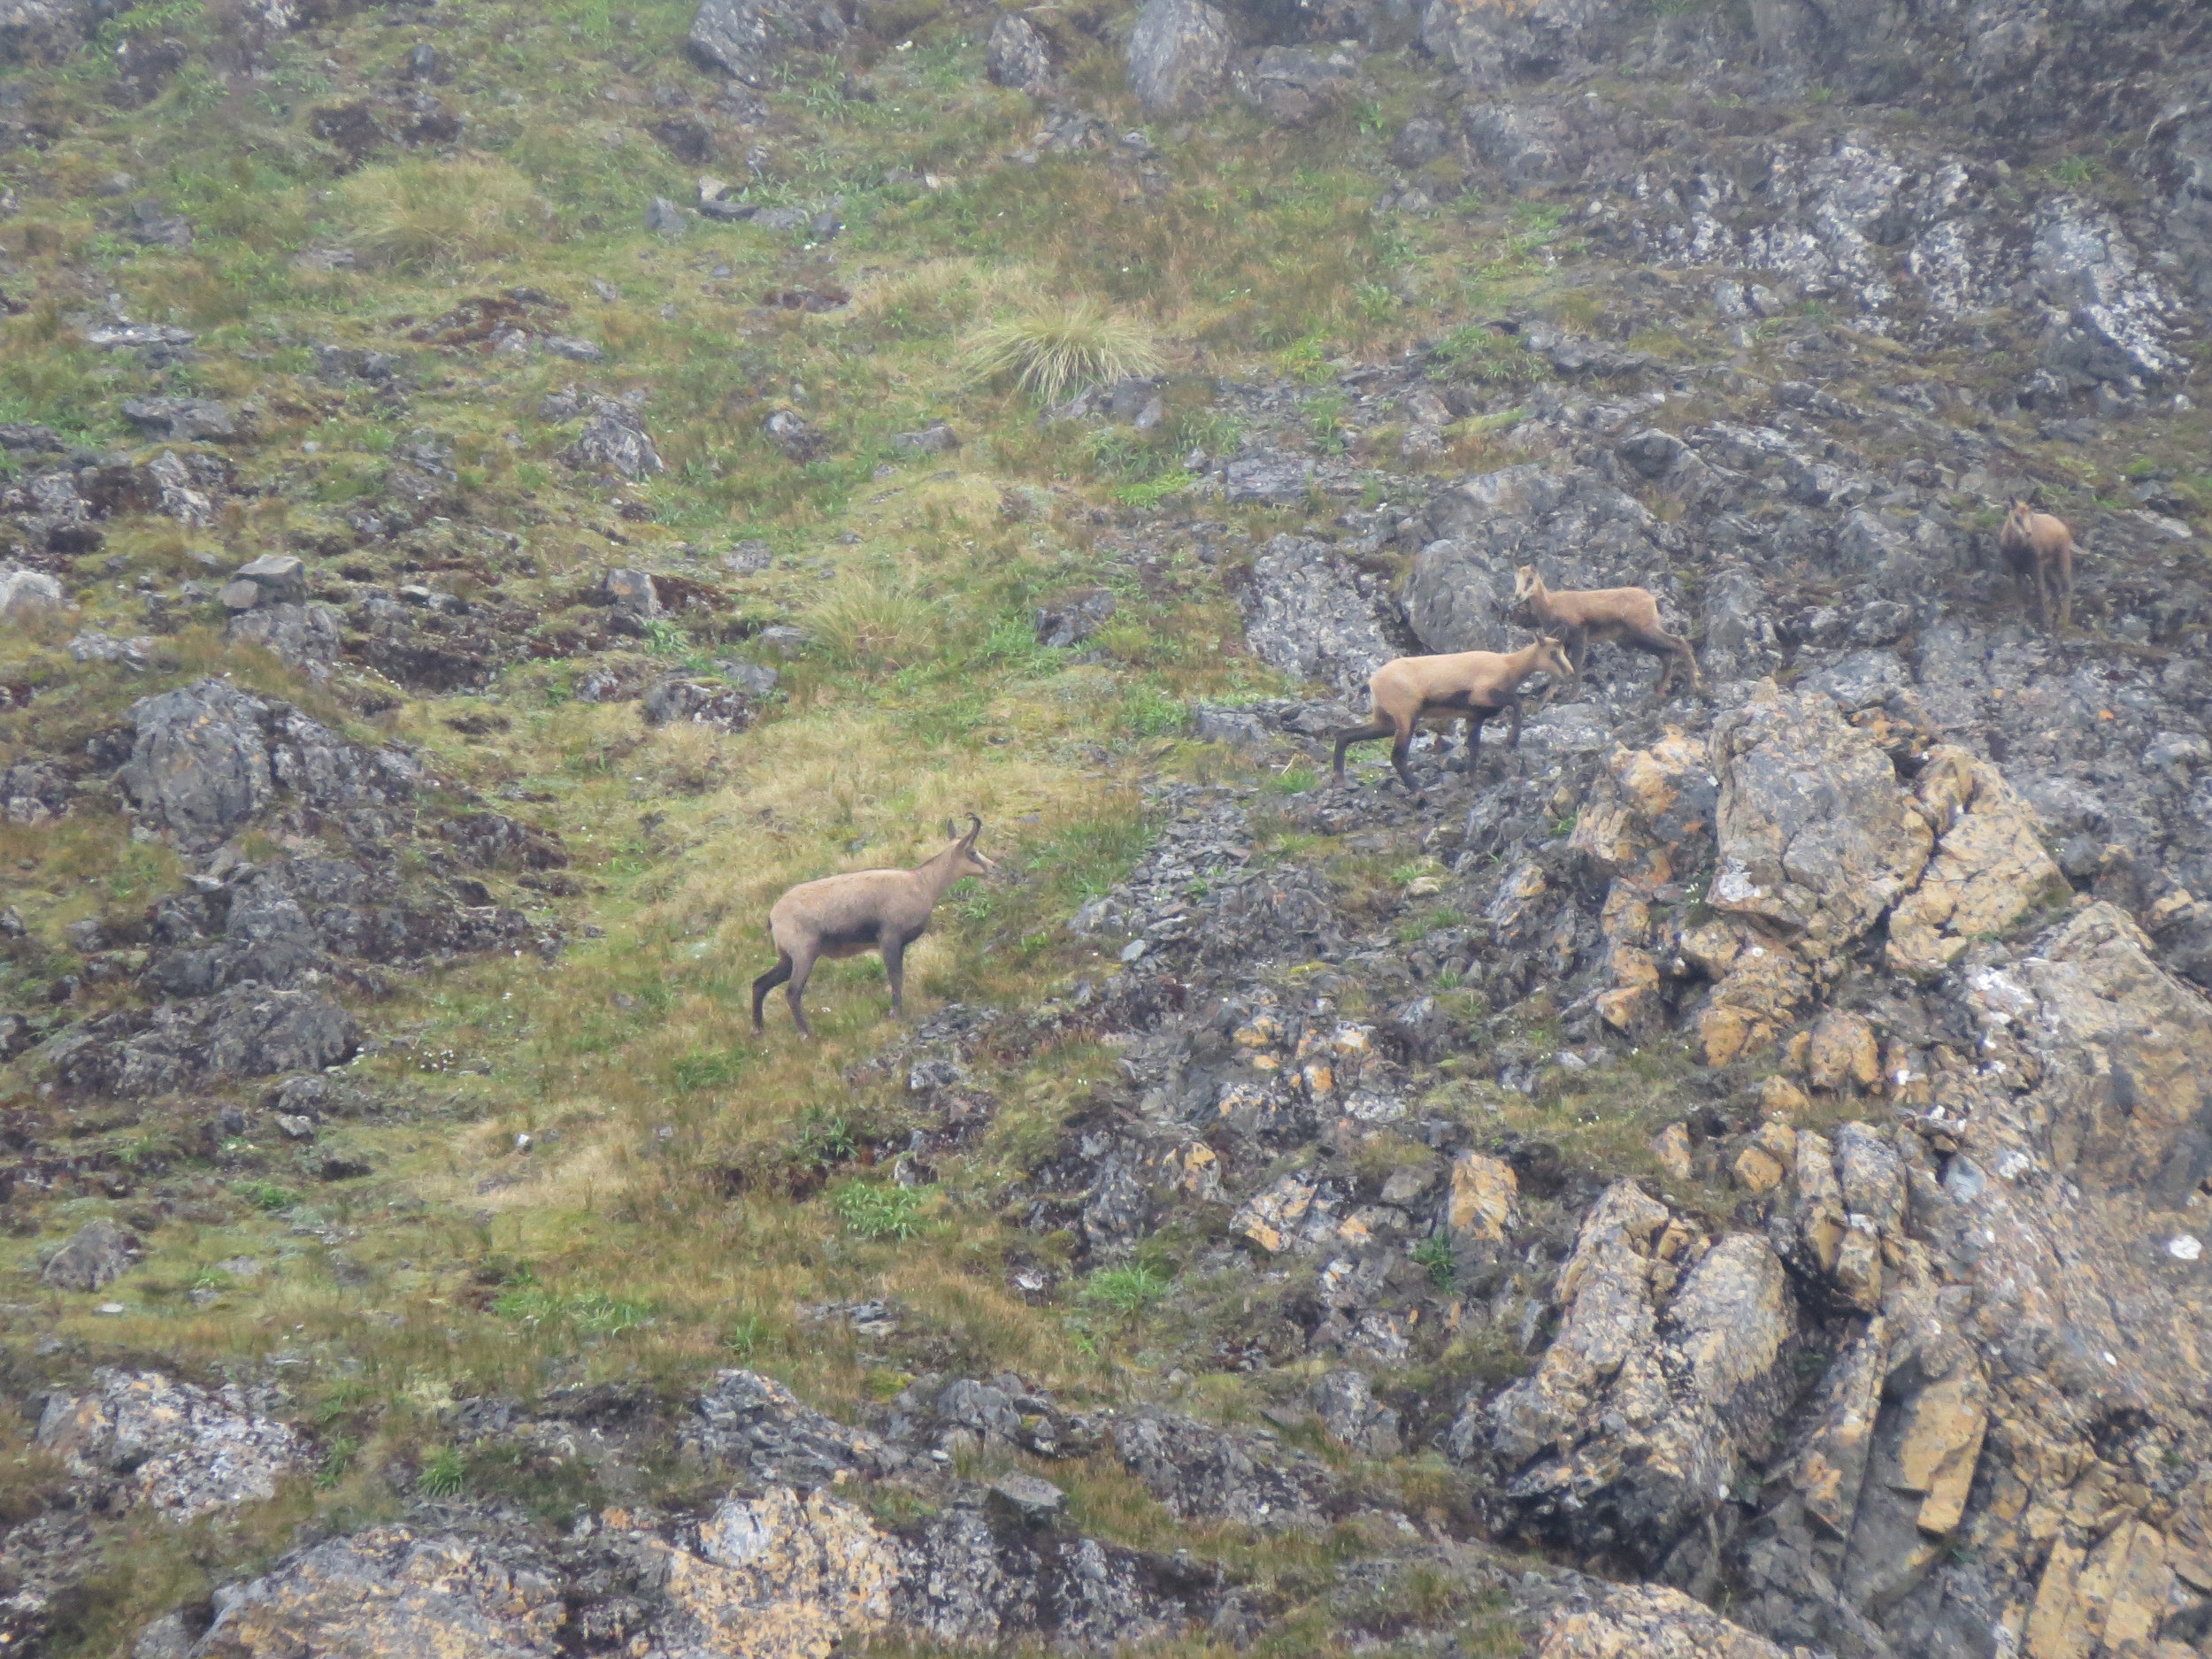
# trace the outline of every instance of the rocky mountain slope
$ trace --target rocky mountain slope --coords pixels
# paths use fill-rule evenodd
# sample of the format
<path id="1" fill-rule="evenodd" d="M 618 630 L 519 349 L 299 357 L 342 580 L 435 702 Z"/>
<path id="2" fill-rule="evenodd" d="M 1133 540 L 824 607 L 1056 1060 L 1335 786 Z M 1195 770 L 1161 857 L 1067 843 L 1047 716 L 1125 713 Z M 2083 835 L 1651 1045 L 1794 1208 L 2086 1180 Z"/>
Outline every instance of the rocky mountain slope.
<path id="1" fill-rule="evenodd" d="M 882 1655 L 1124 1647 L 1183 1653 L 2176 1659 L 2212 1647 L 2206 1202 L 2212 1175 L 2212 598 L 2205 319 L 2212 297 L 2212 25 L 2163 1 L 1449 0 L 1062 9 L 745 0 L 532 7 L 25 1 L 0 12 L 0 1647 L 58 1656 Z M 1389 657 L 1517 644 L 1513 572 L 1533 563 L 1555 588 L 1642 583 L 1700 652 L 1703 688 L 1652 703 L 1655 662 L 1605 646 L 1468 771 L 1425 737 L 1412 799 L 1371 748 L 1333 785 L 1328 745 Z M 817 975 L 815 1046 L 744 1019 L 768 902 L 796 879 L 928 856 L 947 815 L 974 810 L 1002 868 L 941 905 L 897 1026 L 872 960 Z M 2082 547 L 2072 630 L 2036 628 L 1994 536 L 2016 497 L 2065 517 Z"/>

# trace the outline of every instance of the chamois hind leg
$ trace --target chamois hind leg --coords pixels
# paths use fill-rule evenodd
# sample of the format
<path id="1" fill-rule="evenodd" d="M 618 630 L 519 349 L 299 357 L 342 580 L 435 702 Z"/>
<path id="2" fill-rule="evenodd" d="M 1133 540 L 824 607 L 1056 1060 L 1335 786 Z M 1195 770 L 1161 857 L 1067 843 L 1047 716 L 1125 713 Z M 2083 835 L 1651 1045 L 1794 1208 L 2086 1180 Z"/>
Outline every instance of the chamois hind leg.
<path id="1" fill-rule="evenodd" d="M 1333 733 L 1334 746 L 1333 774 L 1335 784 L 1340 787 L 1345 783 L 1344 766 L 1347 749 L 1353 743 L 1375 740 L 1394 734 L 1395 728 L 1391 721 L 1379 718 L 1363 726 L 1341 729 Z"/>
<path id="2" fill-rule="evenodd" d="M 2061 550 L 2055 562 L 2055 572 L 2057 593 L 2057 632 L 2063 633 L 2070 629 L 2072 603 L 2074 593 L 2074 578 L 2072 551 L 2070 548 Z"/>
<path id="3" fill-rule="evenodd" d="M 770 991 L 790 979 L 793 972 L 793 959 L 788 952 L 780 952 L 779 959 L 774 967 L 755 979 L 752 989 L 753 997 L 752 1007 L 754 1026 L 757 1033 L 764 1031 L 764 1002 Z"/>
<path id="4" fill-rule="evenodd" d="M 1409 769 L 1409 759 L 1415 726 L 1411 723 L 1394 734 L 1391 756 L 1392 764 L 1403 786 L 1417 803 L 1422 797 L 1422 792 Z"/>
<path id="5" fill-rule="evenodd" d="M 815 949 L 810 947 L 795 953 L 788 983 L 786 987 L 786 999 L 801 1037 L 810 1040 L 813 1034 L 803 1013 L 802 999 L 818 955 Z"/>

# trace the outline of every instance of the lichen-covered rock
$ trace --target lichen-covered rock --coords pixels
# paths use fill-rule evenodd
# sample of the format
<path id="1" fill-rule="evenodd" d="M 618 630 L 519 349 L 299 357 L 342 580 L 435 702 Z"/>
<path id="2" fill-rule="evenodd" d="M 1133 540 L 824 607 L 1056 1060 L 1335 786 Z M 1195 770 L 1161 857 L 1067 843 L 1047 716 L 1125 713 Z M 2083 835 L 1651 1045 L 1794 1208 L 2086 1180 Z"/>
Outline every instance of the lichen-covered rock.
<path id="1" fill-rule="evenodd" d="M 1896 972 L 1924 977 L 1956 963 L 1973 939 L 2002 934 L 2042 904 L 2071 892 L 2063 874 L 2044 849 L 2035 815 L 1993 766 L 1947 744 L 1931 752 L 1915 787 L 1914 803 L 1937 837 L 1932 855 L 1913 890 L 1898 902 L 1889 916 L 1886 960 Z"/>
<path id="2" fill-rule="evenodd" d="M 1829 698 L 1781 692 L 1769 680 L 1744 705 L 1717 720 L 1711 746 L 1720 788 L 1716 812 L 1717 867 L 1708 896 L 1715 909 L 1778 929 L 1811 964 L 1821 964 L 1852 945 L 1920 875 L 1934 841 L 1924 818 L 1910 810 L 1891 760 L 1864 733 L 1845 724 Z"/>
<path id="3" fill-rule="evenodd" d="M 347 742 L 287 704 L 269 703 L 211 678 L 133 704 L 134 739 L 129 761 L 117 773 L 118 785 L 141 818 L 191 847 L 211 844 L 246 825 L 287 791 L 306 804 L 325 810 L 403 803 L 412 798 L 418 775 L 411 763 L 394 750 L 371 750 Z"/>
<path id="4" fill-rule="evenodd" d="M 582 471 L 613 474 L 632 480 L 660 473 L 664 466 L 641 414 L 627 402 L 603 397 L 594 399 L 582 431 L 565 453 L 570 463 Z"/>
<path id="5" fill-rule="evenodd" d="M 1284 1451 L 1271 1436 L 1237 1431 L 1165 1412 L 1148 1410 L 1114 1419 L 1110 1425 L 1111 1442 L 1124 1463 L 1172 1513 L 1187 1519 L 1225 1520 L 1272 1528 L 1311 1521 L 1315 1502 L 1326 1487 L 1325 1471 L 1308 1455 Z"/>
<path id="6" fill-rule="evenodd" d="M 1359 572 L 1325 542 L 1281 534 L 1271 540 L 1255 562 L 1249 583 L 1240 592 L 1248 646 L 1263 661 L 1302 679 L 1320 681 L 1347 693 L 1362 693 L 1373 672 L 1401 653 L 1394 640 L 1400 630 L 1386 586 L 1374 576 Z"/>
<path id="7" fill-rule="evenodd" d="M 827 50 L 835 48 L 849 33 L 849 24 L 837 6 L 827 0 L 703 0 L 686 40 L 687 50 L 703 66 L 723 73 L 749 86 L 763 86 L 791 50 Z"/>
<path id="8" fill-rule="evenodd" d="M 1763 1237 L 1732 1233 L 1709 1243 L 1631 1182 L 1615 1184 L 1586 1216 L 1555 1292 L 1562 1311 L 1561 1329 L 1532 1373 L 1486 1404 L 1472 1400 L 1451 1433 L 1454 1450 L 1467 1457 L 1482 1440 L 1514 1472 L 1506 1491 L 1530 1530 L 1564 1538 L 1586 1553 L 1613 1553 L 1655 1567 L 1732 1493 L 1787 1402 L 1785 1351 L 1797 1333 L 1797 1315 L 1781 1263 Z"/>
<path id="9" fill-rule="evenodd" d="M 553 1659 L 567 1614 L 557 1577 L 533 1566 L 509 1566 L 492 1548 L 454 1537 L 423 1536 L 409 1526 L 388 1525 L 316 1545 L 284 1558 L 262 1577 L 217 1592 L 213 1624 L 195 1651 L 196 1659 L 291 1659 L 302 1654 L 346 1655 L 347 1659 L 402 1659 L 402 1655 L 450 1655 L 452 1659 Z"/>
<path id="10" fill-rule="evenodd" d="M 45 1263 L 39 1273 L 41 1282 L 56 1288 L 81 1292 L 95 1292 L 115 1281 L 133 1264 L 141 1252 L 137 1236 L 104 1217 L 94 1220 L 75 1233 Z"/>
<path id="11" fill-rule="evenodd" d="M 728 1498 L 699 1523 L 690 1548 L 666 1548 L 664 1586 L 671 1609 L 658 1626 L 664 1650 L 672 1655 L 733 1655 L 736 1659 L 824 1659 L 843 1639 L 873 1634 L 887 1624 L 901 1567 L 899 1551 L 861 1511 L 818 1490 L 803 1496 L 787 1487 L 770 1487 L 757 1498 Z"/>
<path id="12" fill-rule="evenodd" d="M 642 701 L 642 713 L 646 725 L 657 726 L 676 724 L 701 725 L 732 733 L 746 731 L 758 718 L 758 706 L 752 697 L 738 687 L 726 684 L 718 686 L 675 675 L 649 687 Z"/>
<path id="13" fill-rule="evenodd" d="M 1679 1590 L 1658 1584 L 1609 1586 L 1596 1597 L 1558 1607 L 1546 1620 L 1536 1659 L 1813 1659 L 1807 1648 L 1784 1648 L 1727 1620 Z"/>
<path id="14" fill-rule="evenodd" d="M 1048 44 L 1043 34 L 1019 13 L 1007 12 L 995 24 L 986 44 L 986 72 L 993 83 L 1043 96 L 1051 89 L 1052 70 Z"/>
<path id="15" fill-rule="evenodd" d="M 315 680 L 325 679 L 337 657 L 341 641 L 341 616 L 334 607 L 322 603 L 265 603 L 232 617 L 226 627 L 226 641 L 256 645 Z"/>
<path id="16" fill-rule="evenodd" d="M 1148 114 L 1160 115 L 1196 108 L 1218 87 L 1227 68 L 1233 41 L 1226 16 L 1203 0 L 1146 0 L 1128 43 L 1128 85 Z"/>
<path id="17" fill-rule="evenodd" d="M 38 1446 L 60 1459 L 77 1479 L 91 1483 L 107 1505 L 146 1504 L 171 1521 L 183 1522 L 226 1507 L 272 1499 L 282 1479 L 310 1463 L 309 1448 L 293 1429 L 269 1415 L 279 1403 L 272 1395 L 233 1384 L 213 1392 L 156 1373 L 103 1370 L 95 1373 L 93 1392 L 81 1395 L 59 1393 L 49 1396 L 37 1429 Z"/>
<path id="18" fill-rule="evenodd" d="M 1336 1440 L 1363 1455 L 1383 1458 L 1397 1455 L 1402 1448 L 1398 1412 L 1376 1399 L 1365 1376 L 1355 1370 L 1340 1367 L 1317 1377 L 1310 1391 L 1311 1402 L 1326 1432 Z"/>

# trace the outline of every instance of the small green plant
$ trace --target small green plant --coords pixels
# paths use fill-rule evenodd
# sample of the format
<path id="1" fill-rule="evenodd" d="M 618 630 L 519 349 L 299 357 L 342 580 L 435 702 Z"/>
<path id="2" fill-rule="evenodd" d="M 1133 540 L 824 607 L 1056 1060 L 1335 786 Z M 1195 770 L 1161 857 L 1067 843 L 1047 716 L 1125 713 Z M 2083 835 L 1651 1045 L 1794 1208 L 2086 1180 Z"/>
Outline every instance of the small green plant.
<path id="1" fill-rule="evenodd" d="M 416 1490 L 424 1496 L 435 1499 L 453 1498 L 459 1495 L 466 1486 L 466 1471 L 461 1456 L 452 1448 L 440 1448 L 426 1458 L 416 1479 Z"/>
<path id="2" fill-rule="evenodd" d="M 725 1346 L 741 1359 L 750 1361 L 768 1341 L 772 1330 L 762 1315 L 748 1314 L 740 1317 L 732 1325 L 724 1340 Z"/>
<path id="3" fill-rule="evenodd" d="M 1173 1280 L 1145 1264 L 1099 1270 L 1088 1277 L 1078 1295 L 1087 1306 L 1103 1308 L 1125 1318 L 1137 1317 L 1165 1299 L 1174 1289 Z"/>
<path id="4" fill-rule="evenodd" d="M 2103 163 L 2089 156 L 2077 154 L 2063 157 L 2052 170 L 2052 177 L 2058 183 L 2068 188 L 2078 188 L 2092 181 L 2104 172 Z"/>
<path id="5" fill-rule="evenodd" d="M 1470 324 L 1455 330 L 1434 349 L 1432 376 L 1439 379 L 1467 378 L 1495 384 L 1524 385 L 1536 379 L 1539 363 L 1519 335 L 1506 334 L 1480 324 Z"/>
<path id="6" fill-rule="evenodd" d="M 1189 719 L 1187 705 L 1151 685 L 1141 684 L 1131 687 L 1122 698 L 1122 723 L 1136 738 L 1146 739 L 1172 734 L 1182 730 Z"/>
<path id="7" fill-rule="evenodd" d="M 1128 506 L 1148 509 L 1156 507 L 1168 496 L 1190 488 L 1199 481 L 1195 474 L 1179 469 L 1152 478 L 1121 486 L 1112 491 L 1115 499 Z"/>
<path id="8" fill-rule="evenodd" d="M 289 1209 L 300 1202 L 298 1194 L 281 1186 L 265 1180 L 250 1179 L 234 1183 L 232 1190 L 237 1196 L 263 1212 L 273 1214 Z"/>
<path id="9" fill-rule="evenodd" d="M 849 1232 L 870 1241 L 902 1241 L 918 1236 L 923 1230 L 920 1194 L 910 1188 L 856 1179 L 841 1184 L 829 1194 L 829 1205 Z"/>
<path id="10" fill-rule="evenodd" d="M 359 1450 L 359 1441 L 351 1436 L 340 1436 L 330 1442 L 315 1477 L 314 1485 L 318 1490 L 327 1490 L 338 1485 L 352 1469 Z"/>
<path id="11" fill-rule="evenodd" d="M 1456 1266 L 1453 1249 L 1448 1240 L 1441 1237 L 1434 1237 L 1417 1243 L 1409 1252 L 1409 1259 L 1426 1272 L 1432 1286 L 1440 1290 L 1449 1290 L 1455 1281 Z"/>
<path id="12" fill-rule="evenodd" d="M 737 1079 L 752 1056 L 745 1049 L 732 1048 L 718 1052 L 695 1048 L 671 1064 L 670 1075 L 672 1085 L 680 1091 L 695 1092 L 727 1087 Z"/>
<path id="13" fill-rule="evenodd" d="M 681 626 L 666 618 L 655 618 L 644 624 L 646 649 L 650 655 L 664 657 L 682 657 L 690 652 L 693 645 L 689 634 Z"/>
<path id="14" fill-rule="evenodd" d="M 1076 391 L 1094 384 L 1157 372 L 1162 362 L 1148 330 L 1139 323 L 1112 315 L 1089 300 L 1082 300 L 1065 306 L 989 325 L 971 338 L 966 358 L 972 373 L 986 381 L 1011 376 L 1016 385 L 1048 406 L 1061 403 Z"/>
<path id="15" fill-rule="evenodd" d="M 825 1169 L 852 1161 L 858 1154 L 858 1141 L 849 1119 L 842 1113 L 826 1112 L 819 1108 L 810 1108 L 800 1125 L 791 1149 L 793 1160 L 803 1166 Z"/>
<path id="16" fill-rule="evenodd" d="M 1310 767 L 1294 764 L 1267 777 L 1264 786 L 1270 792 L 1287 795 L 1307 793 L 1316 787 L 1319 781 L 1319 775 Z"/>

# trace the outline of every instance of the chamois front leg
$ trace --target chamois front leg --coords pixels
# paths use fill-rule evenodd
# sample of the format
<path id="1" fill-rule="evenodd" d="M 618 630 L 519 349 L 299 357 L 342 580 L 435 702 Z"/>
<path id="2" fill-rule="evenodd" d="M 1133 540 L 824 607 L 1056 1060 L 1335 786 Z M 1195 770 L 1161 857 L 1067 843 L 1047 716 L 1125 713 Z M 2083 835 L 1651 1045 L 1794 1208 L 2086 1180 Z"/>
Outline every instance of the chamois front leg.
<path id="1" fill-rule="evenodd" d="M 758 1033 L 764 1031 L 764 1005 L 769 992 L 792 977 L 793 959 L 788 952 L 780 952 L 776 965 L 757 978 L 753 984 L 752 1016 L 755 1031 Z"/>
<path id="2" fill-rule="evenodd" d="M 1510 727 L 1509 747 L 1517 750 L 1521 735 L 1522 718 L 1522 700 L 1517 691 L 1509 695 L 1506 707 L 1509 714 Z"/>
<path id="3" fill-rule="evenodd" d="M 1413 725 L 1409 724 L 1407 727 L 1394 734 L 1391 756 L 1392 764 L 1402 785 L 1417 804 L 1423 797 L 1422 792 L 1409 769 L 1409 760 L 1414 730 Z"/>
<path id="4" fill-rule="evenodd" d="M 890 991 L 890 1012 L 895 1020 L 902 1020 L 902 974 L 903 955 L 907 941 L 900 933 L 887 927 L 879 934 L 879 950 Z"/>

